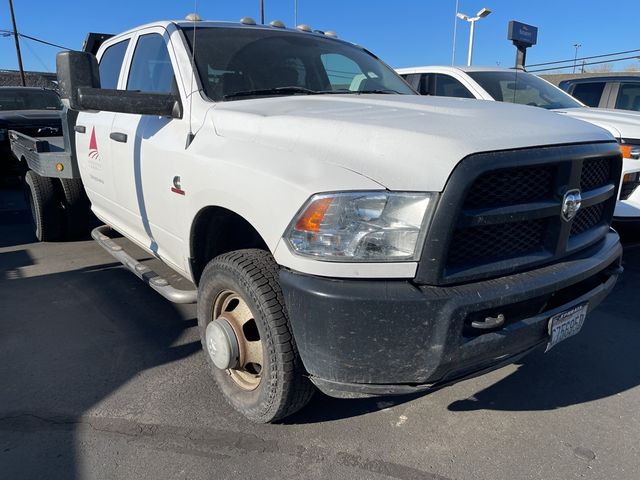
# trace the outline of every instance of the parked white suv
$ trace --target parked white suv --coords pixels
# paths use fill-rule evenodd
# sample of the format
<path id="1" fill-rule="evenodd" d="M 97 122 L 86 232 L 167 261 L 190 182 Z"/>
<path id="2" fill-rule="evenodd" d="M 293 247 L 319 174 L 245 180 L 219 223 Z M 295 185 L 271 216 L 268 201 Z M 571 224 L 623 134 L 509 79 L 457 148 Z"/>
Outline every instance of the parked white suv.
<path id="1" fill-rule="evenodd" d="M 78 181 L 85 187 L 94 213 L 107 225 L 92 231 L 97 241 L 150 286 L 174 302 L 197 302 L 200 335 L 212 375 L 229 403 L 253 421 L 275 421 L 305 406 L 316 387 L 332 396 L 349 398 L 426 391 L 509 363 L 540 346 L 547 349 L 579 331 L 586 316 L 612 289 L 620 271 L 621 250 L 618 235 L 610 229 L 622 160 L 614 138 L 602 129 L 548 112 L 512 105 L 421 97 L 380 60 L 361 47 L 315 32 L 256 25 L 246 20 L 242 24 L 170 21 L 145 25 L 107 40 L 95 56 L 81 52 L 65 52 L 58 55 L 58 72 L 65 109 L 64 152 L 48 152 L 32 139 L 12 132 L 12 146 L 32 167 L 27 177 L 35 224 L 45 233 L 53 221 L 67 215 L 70 200 L 57 196 L 58 182 Z M 193 291 L 178 290 L 107 238 L 112 227 L 197 285 Z"/>
<path id="2" fill-rule="evenodd" d="M 606 129 L 618 140 L 624 159 L 619 200 L 615 212 L 615 221 L 640 222 L 640 113 L 615 111 L 596 108 L 589 108 L 550 83 L 534 75 L 519 70 L 478 67 L 423 66 L 397 69 L 398 73 L 423 95 L 455 97 L 507 102 L 540 107 L 585 121 Z"/>

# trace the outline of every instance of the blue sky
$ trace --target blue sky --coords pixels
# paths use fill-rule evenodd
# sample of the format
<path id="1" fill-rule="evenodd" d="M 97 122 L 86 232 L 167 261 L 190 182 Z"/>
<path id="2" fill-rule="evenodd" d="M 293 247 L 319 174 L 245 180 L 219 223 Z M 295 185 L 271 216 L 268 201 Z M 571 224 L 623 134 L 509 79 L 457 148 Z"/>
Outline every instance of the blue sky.
<path id="1" fill-rule="evenodd" d="M 640 41 L 632 27 L 640 12 L 640 0 L 611 0 L 607 2 L 591 0 L 459 0 L 459 10 L 470 15 L 487 6 L 494 12 L 476 24 L 474 65 L 512 66 L 515 55 L 514 47 L 506 39 L 507 21 L 516 20 L 539 26 L 538 45 L 529 50 L 527 64 L 573 58 L 575 43 L 581 43 L 580 56 L 592 55 L 640 48 Z M 298 0 L 298 23 L 308 23 L 314 28 L 337 31 L 341 38 L 363 45 L 394 67 L 424 64 L 451 64 L 455 0 Z M 73 48 L 80 48 L 87 31 L 117 33 L 140 24 L 160 19 L 182 18 L 194 9 L 194 0 L 111 0 L 105 1 L 53 0 L 14 0 L 19 32 Z M 204 19 L 236 21 L 246 15 L 259 19 L 259 0 L 197 0 L 198 11 Z M 56 49 L 22 39 L 23 60 L 28 70 L 54 70 Z M 289 26 L 294 22 L 294 0 L 265 0 L 266 20 L 281 19 Z M 12 37 L 0 37 L 0 68 L 17 69 L 17 64 Z M 466 61 L 469 25 L 461 20 L 458 24 L 456 58 L 458 64 Z M 0 29 L 11 30 L 8 1 L 0 1 Z M 617 69 L 630 64 L 640 67 L 640 61 L 616 64 Z"/>

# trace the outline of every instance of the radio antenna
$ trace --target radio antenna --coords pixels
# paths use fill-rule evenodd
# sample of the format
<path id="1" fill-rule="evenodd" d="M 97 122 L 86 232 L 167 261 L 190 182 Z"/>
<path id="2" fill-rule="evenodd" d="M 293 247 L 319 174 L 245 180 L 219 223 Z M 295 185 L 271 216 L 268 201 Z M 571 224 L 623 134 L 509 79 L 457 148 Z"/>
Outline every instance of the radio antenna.
<path id="1" fill-rule="evenodd" d="M 189 97 L 189 131 L 187 137 L 185 148 L 186 149 L 190 146 L 195 136 L 192 129 L 192 113 L 193 93 L 194 95 L 193 89 L 195 73 L 195 68 L 196 32 L 196 22 L 201 19 L 197 13 L 197 0 L 194 0 L 194 13 L 187 16 L 187 19 L 193 21 L 192 41 L 191 64 L 191 73 Z"/>

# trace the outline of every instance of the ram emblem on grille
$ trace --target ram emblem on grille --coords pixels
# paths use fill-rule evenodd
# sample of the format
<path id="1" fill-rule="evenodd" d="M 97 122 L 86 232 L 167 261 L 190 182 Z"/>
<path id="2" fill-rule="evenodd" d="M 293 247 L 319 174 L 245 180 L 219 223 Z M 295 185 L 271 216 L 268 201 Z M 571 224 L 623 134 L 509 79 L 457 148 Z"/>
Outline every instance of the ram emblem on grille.
<path id="1" fill-rule="evenodd" d="M 566 192 L 563 199 L 561 212 L 563 220 L 569 222 L 574 218 L 581 206 L 582 199 L 580 190 L 574 189 Z"/>

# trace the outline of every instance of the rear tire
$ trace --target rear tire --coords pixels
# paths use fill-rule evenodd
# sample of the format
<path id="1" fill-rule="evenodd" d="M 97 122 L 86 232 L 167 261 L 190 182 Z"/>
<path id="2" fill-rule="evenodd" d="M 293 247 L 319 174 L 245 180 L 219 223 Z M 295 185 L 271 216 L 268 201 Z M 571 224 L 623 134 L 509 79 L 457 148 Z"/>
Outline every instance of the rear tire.
<path id="1" fill-rule="evenodd" d="M 53 178 L 42 177 L 33 171 L 26 171 L 25 178 L 25 195 L 29 203 L 32 217 L 32 224 L 34 228 L 37 239 L 42 242 L 56 241 L 61 240 L 63 233 L 62 211 L 55 187 Z"/>
<path id="2" fill-rule="evenodd" d="M 93 215 L 90 207 L 90 203 L 80 179 L 66 179 L 62 178 L 60 181 L 62 193 L 62 206 L 65 223 L 66 237 L 69 239 L 75 239 L 85 237 L 89 232 L 92 225 Z"/>
<path id="3" fill-rule="evenodd" d="M 197 309 L 199 329 L 208 364 L 219 388 L 230 405 L 252 421 L 262 423 L 272 422 L 290 415 L 305 406 L 313 395 L 315 388 L 306 376 L 290 327 L 281 289 L 278 282 L 278 266 L 269 252 L 256 249 L 246 249 L 223 254 L 210 261 L 203 272 L 199 286 Z M 255 343 L 258 334 L 261 345 L 262 366 L 256 369 L 256 363 L 248 363 L 247 368 L 239 366 L 234 369 L 221 369 L 216 367 L 207 347 L 206 334 L 207 326 L 216 318 L 220 318 L 220 298 L 234 298 L 224 305 L 236 305 L 240 302 L 250 310 L 245 317 L 250 319 L 246 324 L 251 326 L 249 335 L 243 335 L 242 329 L 235 328 L 239 343 L 243 341 L 240 337 L 247 337 Z M 229 312 L 226 316 L 233 317 L 232 306 L 222 312 Z"/>

